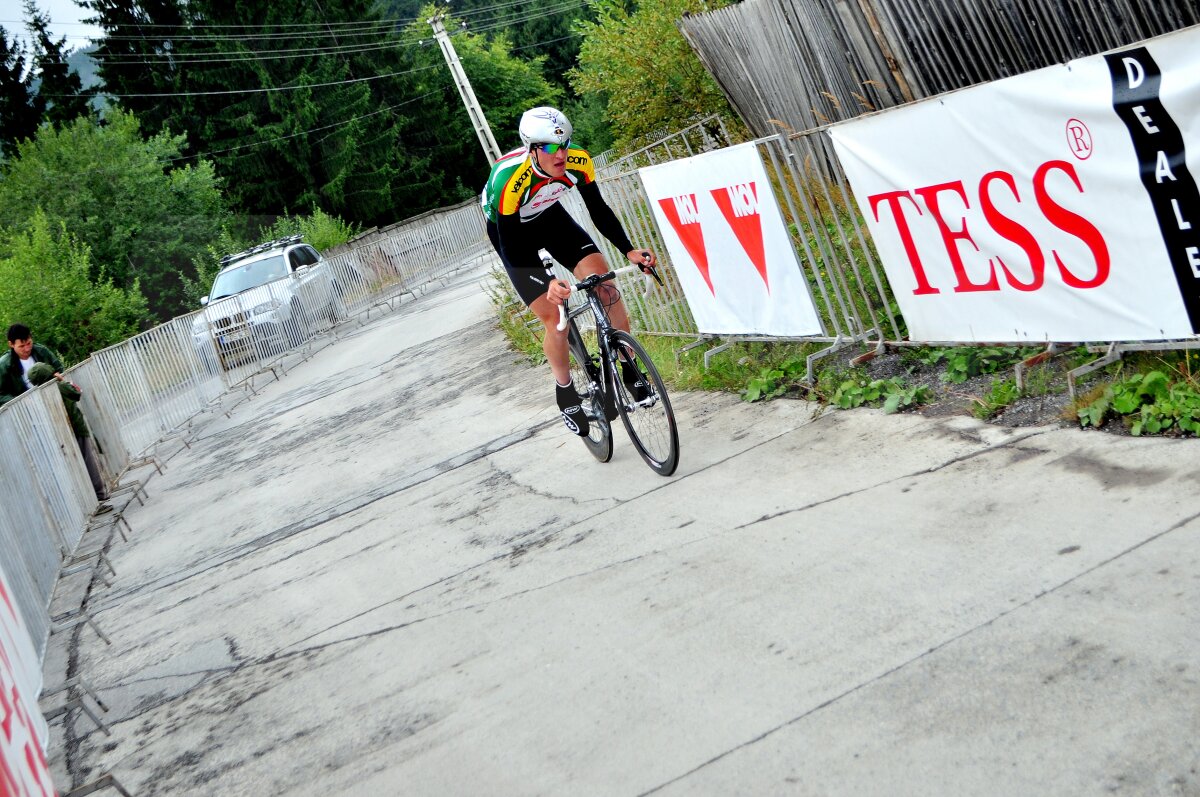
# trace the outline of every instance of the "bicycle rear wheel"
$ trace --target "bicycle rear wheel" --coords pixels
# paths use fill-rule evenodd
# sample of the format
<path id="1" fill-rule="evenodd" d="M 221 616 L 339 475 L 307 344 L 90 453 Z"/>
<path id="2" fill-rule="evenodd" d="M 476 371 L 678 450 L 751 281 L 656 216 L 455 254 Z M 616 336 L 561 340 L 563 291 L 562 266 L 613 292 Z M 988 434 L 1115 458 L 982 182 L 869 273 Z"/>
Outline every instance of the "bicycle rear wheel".
<path id="1" fill-rule="evenodd" d="M 610 384 L 615 394 L 617 407 L 629 436 L 645 462 L 656 472 L 663 476 L 671 476 L 678 466 L 679 448 L 678 431 L 667 391 L 653 363 L 641 345 L 629 333 L 615 329 L 610 338 L 610 343 L 614 350 L 623 353 L 627 361 L 633 363 L 641 377 L 641 385 L 631 388 L 626 385 L 619 366 L 613 362 Z"/>
<path id="2" fill-rule="evenodd" d="M 575 387 L 581 398 L 581 404 L 589 422 L 589 433 L 583 440 L 587 448 L 598 461 L 607 462 L 611 459 L 613 451 L 611 427 L 604 411 L 605 395 L 603 381 L 597 361 L 588 351 L 580 333 L 572 319 L 568 333 L 571 377 Z"/>

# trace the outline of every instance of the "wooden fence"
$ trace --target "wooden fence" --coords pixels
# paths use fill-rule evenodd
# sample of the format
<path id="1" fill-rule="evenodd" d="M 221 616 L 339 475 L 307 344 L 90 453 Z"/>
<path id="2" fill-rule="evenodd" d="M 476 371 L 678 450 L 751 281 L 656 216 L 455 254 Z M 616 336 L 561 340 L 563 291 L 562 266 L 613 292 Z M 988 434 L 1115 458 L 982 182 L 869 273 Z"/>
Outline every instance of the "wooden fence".
<path id="1" fill-rule="evenodd" d="M 682 19 L 678 27 L 755 136 L 802 131 L 876 110 L 1094 54 L 1200 23 L 1200 4 L 1195 0 L 746 0 L 738 5 Z"/>

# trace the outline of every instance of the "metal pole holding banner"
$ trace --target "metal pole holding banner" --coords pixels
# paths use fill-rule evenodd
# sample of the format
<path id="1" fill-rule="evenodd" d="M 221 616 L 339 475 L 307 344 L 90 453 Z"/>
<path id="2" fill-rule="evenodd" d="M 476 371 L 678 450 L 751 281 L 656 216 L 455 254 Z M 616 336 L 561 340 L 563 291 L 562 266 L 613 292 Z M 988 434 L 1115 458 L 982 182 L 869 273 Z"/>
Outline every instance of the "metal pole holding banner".
<path id="1" fill-rule="evenodd" d="M 502 154 L 466 75 L 462 68 L 453 45 L 443 25 L 444 15 L 439 15 L 428 20 L 444 56 L 482 147 L 490 165 L 494 163 Z"/>

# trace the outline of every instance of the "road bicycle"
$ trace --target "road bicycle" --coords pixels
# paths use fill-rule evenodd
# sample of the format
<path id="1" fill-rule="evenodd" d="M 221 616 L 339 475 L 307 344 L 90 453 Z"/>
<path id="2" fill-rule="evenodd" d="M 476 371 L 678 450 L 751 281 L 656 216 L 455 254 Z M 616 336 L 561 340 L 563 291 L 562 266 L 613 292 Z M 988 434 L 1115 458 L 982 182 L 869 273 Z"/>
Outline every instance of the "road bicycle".
<path id="1" fill-rule="evenodd" d="M 679 456 L 678 430 L 669 397 L 658 371 L 640 343 L 630 334 L 612 326 L 598 287 L 620 275 L 640 270 L 641 266 L 632 265 L 602 274 L 591 275 L 571 286 L 572 292 L 583 292 L 585 300 L 572 308 L 561 304 L 559 330 L 568 330 L 571 375 L 589 422 L 589 434 L 583 440 L 597 461 L 609 462 L 613 451 L 611 422 L 619 414 L 633 444 L 648 466 L 662 476 L 671 476 L 677 468 Z M 542 258 L 548 275 L 554 279 L 551 257 L 543 249 Z M 576 319 L 593 328 L 584 333 Z M 586 324 L 589 314 L 593 324 Z"/>

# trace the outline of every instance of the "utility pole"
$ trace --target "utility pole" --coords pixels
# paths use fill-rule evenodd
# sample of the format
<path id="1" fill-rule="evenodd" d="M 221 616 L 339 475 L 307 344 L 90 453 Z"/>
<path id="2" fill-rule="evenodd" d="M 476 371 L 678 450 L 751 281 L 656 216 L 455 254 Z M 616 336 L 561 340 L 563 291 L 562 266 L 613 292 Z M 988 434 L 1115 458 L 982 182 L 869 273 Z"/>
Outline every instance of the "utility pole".
<path id="1" fill-rule="evenodd" d="M 443 24 L 444 14 L 439 14 L 428 21 L 440 46 L 485 154 L 490 165 L 494 163 L 502 154 L 493 136 L 492 132 L 459 60 Z"/>

